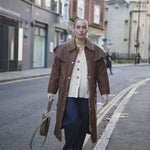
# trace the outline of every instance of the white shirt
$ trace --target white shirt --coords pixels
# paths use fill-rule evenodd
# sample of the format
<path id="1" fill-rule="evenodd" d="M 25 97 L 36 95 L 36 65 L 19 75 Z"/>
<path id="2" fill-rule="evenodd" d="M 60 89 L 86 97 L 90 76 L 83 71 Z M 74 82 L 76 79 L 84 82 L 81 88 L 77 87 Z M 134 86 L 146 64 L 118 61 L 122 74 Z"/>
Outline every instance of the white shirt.
<path id="1" fill-rule="evenodd" d="M 80 97 L 81 98 L 89 98 L 89 90 L 88 75 L 87 64 L 84 50 L 81 54 L 80 56 L 78 53 L 77 59 L 76 59 L 72 74 L 69 88 L 68 97 L 72 97 L 76 98 Z"/>

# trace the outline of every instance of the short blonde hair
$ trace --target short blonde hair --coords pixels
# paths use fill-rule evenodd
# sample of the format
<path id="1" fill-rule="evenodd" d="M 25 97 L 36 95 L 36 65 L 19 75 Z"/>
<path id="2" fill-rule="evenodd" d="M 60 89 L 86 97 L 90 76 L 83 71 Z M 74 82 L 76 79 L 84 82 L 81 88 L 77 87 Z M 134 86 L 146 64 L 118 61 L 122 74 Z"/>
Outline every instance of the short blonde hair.
<path id="1" fill-rule="evenodd" d="M 78 18 L 76 19 L 75 19 L 74 23 L 73 28 L 75 28 L 76 23 L 80 20 L 85 22 L 87 25 L 88 28 L 88 21 L 86 19 Z"/>

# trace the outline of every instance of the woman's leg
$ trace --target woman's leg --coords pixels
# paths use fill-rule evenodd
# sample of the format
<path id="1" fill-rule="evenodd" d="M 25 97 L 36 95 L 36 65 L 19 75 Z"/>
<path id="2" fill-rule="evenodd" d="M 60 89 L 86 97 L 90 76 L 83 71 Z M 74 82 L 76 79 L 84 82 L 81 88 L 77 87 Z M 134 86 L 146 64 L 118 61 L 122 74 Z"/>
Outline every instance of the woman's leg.
<path id="1" fill-rule="evenodd" d="M 110 64 L 110 74 L 113 75 L 112 70 L 112 64 Z"/>
<path id="2" fill-rule="evenodd" d="M 89 108 L 88 99 L 83 98 L 79 98 L 78 100 L 79 104 L 79 111 L 80 117 L 82 121 L 82 124 L 80 130 L 75 146 L 73 150 L 82 150 L 83 145 L 86 135 L 87 132 L 89 128 Z"/>
<path id="3" fill-rule="evenodd" d="M 65 150 L 73 148 L 77 139 L 78 138 L 81 126 L 81 120 L 79 115 L 79 111 L 78 100 L 75 98 L 67 98 L 67 101 L 65 110 L 65 114 L 63 124 L 65 135 L 65 144 L 63 148 L 63 150 Z"/>

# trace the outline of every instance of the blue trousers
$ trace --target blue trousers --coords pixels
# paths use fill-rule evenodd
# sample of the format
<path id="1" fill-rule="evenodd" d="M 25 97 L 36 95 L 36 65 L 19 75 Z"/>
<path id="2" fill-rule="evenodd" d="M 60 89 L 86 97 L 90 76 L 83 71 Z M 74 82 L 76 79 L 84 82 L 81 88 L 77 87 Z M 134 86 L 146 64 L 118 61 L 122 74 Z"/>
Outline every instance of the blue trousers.
<path id="1" fill-rule="evenodd" d="M 65 111 L 63 123 L 64 130 L 65 136 L 65 144 L 63 148 L 63 150 L 67 150 L 71 149 L 76 150 L 82 150 L 82 148 L 85 138 L 87 132 L 89 128 L 89 110 L 88 99 L 82 98 L 67 98 L 66 106 Z"/>

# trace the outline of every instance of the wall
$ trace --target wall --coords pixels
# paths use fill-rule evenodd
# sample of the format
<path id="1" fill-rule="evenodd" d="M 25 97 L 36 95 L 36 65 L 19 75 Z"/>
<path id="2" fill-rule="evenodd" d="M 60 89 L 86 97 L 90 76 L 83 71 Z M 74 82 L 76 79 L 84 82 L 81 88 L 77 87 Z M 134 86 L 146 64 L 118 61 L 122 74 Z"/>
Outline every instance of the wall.
<path id="1" fill-rule="evenodd" d="M 124 3 L 111 3 L 106 5 L 105 20 L 107 23 L 106 35 L 107 41 L 110 44 L 106 47 L 109 49 L 110 47 L 111 51 L 124 55 L 126 52 L 127 54 L 128 48 L 127 50 L 128 40 L 129 24 L 128 7 L 128 5 Z M 110 43 L 108 41 L 109 39 Z"/>
<path id="2" fill-rule="evenodd" d="M 22 56 L 21 69 L 23 70 L 28 69 L 32 69 L 33 67 L 33 53 L 34 33 L 34 28 L 35 22 L 39 22 L 44 24 L 46 25 L 48 30 L 47 37 L 47 41 L 46 50 L 47 48 L 46 55 L 46 66 L 44 67 L 51 67 L 53 62 L 54 56 L 54 54 L 50 52 L 49 51 L 50 46 L 50 42 L 54 42 L 55 25 L 61 22 L 62 18 L 59 14 L 52 12 L 36 5 L 30 2 L 28 2 L 24 0 L 1 0 L 0 5 L 0 14 L 3 16 L 7 16 L 8 18 L 12 18 L 18 20 L 19 24 L 22 24 L 23 34 L 23 52 Z"/>
<path id="3" fill-rule="evenodd" d="M 132 2 L 126 3 L 128 2 L 121 0 L 123 1 L 110 1 L 106 2 L 105 23 L 106 26 L 105 31 L 105 48 L 106 50 L 110 49 L 112 52 L 116 53 L 119 58 L 124 58 L 129 59 L 129 58 L 133 59 L 138 51 L 139 52 L 140 52 L 143 59 L 148 59 L 148 52 L 149 38 L 146 37 L 149 37 L 149 18 L 147 14 L 147 6 L 150 5 L 146 3 L 142 3 L 140 9 L 138 3 L 139 2 Z M 139 47 L 135 47 L 137 39 L 140 42 Z M 138 30 L 138 24 L 139 26 L 139 33 Z"/>

